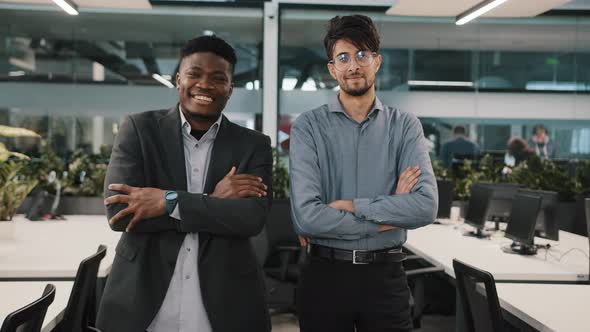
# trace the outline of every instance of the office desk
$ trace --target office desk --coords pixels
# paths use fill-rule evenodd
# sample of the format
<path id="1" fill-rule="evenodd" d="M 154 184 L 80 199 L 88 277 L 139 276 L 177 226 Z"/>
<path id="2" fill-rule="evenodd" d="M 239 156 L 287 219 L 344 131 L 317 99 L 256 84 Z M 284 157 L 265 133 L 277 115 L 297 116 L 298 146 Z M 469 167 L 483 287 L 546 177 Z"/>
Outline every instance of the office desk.
<path id="1" fill-rule="evenodd" d="M 512 241 L 498 234 L 489 239 L 481 239 L 465 236 L 461 233 L 471 228 L 462 224 L 452 224 L 448 221 L 443 221 L 442 225 L 435 224 L 414 230 L 408 231 L 408 239 L 404 246 L 411 251 L 423 257 L 432 263 L 442 265 L 449 276 L 455 278 L 452 262 L 454 258 L 492 273 L 497 282 L 551 282 L 574 283 L 588 280 L 589 260 L 584 254 L 578 251 L 572 251 L 559 262 L 555 257 L 559 257 L 571 248 L 580 248 L 587 256 L 588 252 L 588 238 L 562 231 L 558 234 L 561 241 L 557 242 L 539 238 L 535 238 L 535 244 L 542 244 L 548 243 L 552 245 L 545 261 L 545 250 L 541 248 L 535 256 L 524 256 L 504 253 L 500 248 L 505 245 L 509 245 Z"/>
<path id="2" fill-rule="evenodd" d="M 110 271 L 120 233 L 113 232 L 109 227 L 105 216 L 87 215 L 75 215 L 67 216 L 67 220 L 30 221 L 19 215 L 14 217 L 14 234 L 12 238 L 0 240 L 0 280 L 74 280 L 80 261 L 96 252 L 99 244 L 106 244 L 108 253 L 101 263 L 98 275 L 100 279 L 105 277 Z"/>
<path id="3" fill-rule="evenodd" d="M 524 284 L 500 283 L 496 286 L 501 307 L 529 325 L 538 331 L 571 332 L 584 332 L 590 330 L 590 285 L 538 284 Z"/>
<path id="4" fill-rule="evenodd" d="M 8 314 L 32 302 L 41 297 L 43 291 L 46 285 L 50 283 L 56 286 L 56 290 L 54 302 L 49 306 L 41 330 L 43 332 L 50 332 L 61 320 L 69 298 L 73 284 L 71 281 L 55 281 L 51 282 L 29 281 L 24 282 L 0 282 L 0 292 L 1 296 L 0 305 L 0 327 Z"/>

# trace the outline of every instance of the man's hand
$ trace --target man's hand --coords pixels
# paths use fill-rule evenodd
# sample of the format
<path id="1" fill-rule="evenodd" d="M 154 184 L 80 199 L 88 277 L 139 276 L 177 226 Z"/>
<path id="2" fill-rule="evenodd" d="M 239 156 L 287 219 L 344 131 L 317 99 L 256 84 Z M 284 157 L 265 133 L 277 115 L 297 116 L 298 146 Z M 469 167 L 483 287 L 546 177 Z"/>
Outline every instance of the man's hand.
<path id="1" fill-rule="evenodd" d="M 339 210 L 346 211 L 352 213 L 354 213 L 354 204 L 352 200 L 337 200 L 328 204 L 328 206 Z"/>
<path id="2" fill-rule="evenodd" d="M 378 229 L 378 232 L 383 232 L 394 229 L 396 229 L 399 227 L 388 225 L 380 225 Z"/>
<path id="3" fill-rule="evenodd" d="M 111 225 L 119 221 L 127 215 L 134 214 L 125 231 L 129 232 L 140 220 L 158 217 L 165 214 L 165 198 L 164 200 L 165 191 L 157 188 L 139 187 L 134 187 L 124 184 L 110 184 L 108 187 L 109 190 L 120 192 L 121 194 L 111 196 L 105 199 L 104 204 L 107 205 L 118 203 L 123 203 L 128 205 L 128 207 L 120 211 L 108 221 Z"/>
<path id="4" fill-rule="evenodd" d="M 253 175 L 245 174 L 240 174 L 236 175 L 236 167 L 232 167 L 230 171 L 222 180 L 218 182 L 213 193 L 209 196 L 219 198 L 233 198 L 256 197 L 262 197 L 267 195 L 266 190 L 269 188 L 262 182 L 262 178 Z"/>
<path id="5" fill-rule="evenodd" d="M 394 194 L 400 194 L 409 193 L 413 188 L 417 182 L 419 177 L 421 173 L 420 168 L 416 166 L 414 167 L 410 167 L 403 171 L 398 180 L 398 183 Z"/>
<path id="6" fill-rule="evenodd" d="M 302 247 L 306 247 L 309 243 L 309 239 L 304 237 L 300 235 L 298 235 L 298 239 L 301 246 Z"/>

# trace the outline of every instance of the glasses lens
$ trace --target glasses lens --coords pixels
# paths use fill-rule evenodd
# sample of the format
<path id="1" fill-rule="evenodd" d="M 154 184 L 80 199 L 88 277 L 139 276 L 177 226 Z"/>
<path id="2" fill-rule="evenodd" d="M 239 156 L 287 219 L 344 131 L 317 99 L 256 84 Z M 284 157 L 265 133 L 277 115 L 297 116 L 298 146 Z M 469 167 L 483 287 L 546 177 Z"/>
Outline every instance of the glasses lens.
<path id="1" fill-rule="evenodd" d="M 360 51 L 356 53 L 356 59 L 360 66 L 366 66 L 370 64 L 372 59 L 372 53 L 368 51 Z"/>
<path id="2" fill-rule="evenodd" d="M 347 68 L 350 62 L 350 57 L 347 53 L 338 54 L 335 60 L 335 66 L 338 68 L 336 69 L 342 70 Z"/>

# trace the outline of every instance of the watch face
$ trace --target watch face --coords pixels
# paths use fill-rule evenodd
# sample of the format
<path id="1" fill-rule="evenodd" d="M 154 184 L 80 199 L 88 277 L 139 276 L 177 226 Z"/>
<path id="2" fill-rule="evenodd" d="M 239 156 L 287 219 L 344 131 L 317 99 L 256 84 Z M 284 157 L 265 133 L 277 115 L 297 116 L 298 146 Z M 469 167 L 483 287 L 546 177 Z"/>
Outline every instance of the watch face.
<path id="1" fill-rule="evenodd" d="M 171 191 L 166 193 L 166 200 L 173 200 L 177 199 L 178 193 L 174 191 Z"/>

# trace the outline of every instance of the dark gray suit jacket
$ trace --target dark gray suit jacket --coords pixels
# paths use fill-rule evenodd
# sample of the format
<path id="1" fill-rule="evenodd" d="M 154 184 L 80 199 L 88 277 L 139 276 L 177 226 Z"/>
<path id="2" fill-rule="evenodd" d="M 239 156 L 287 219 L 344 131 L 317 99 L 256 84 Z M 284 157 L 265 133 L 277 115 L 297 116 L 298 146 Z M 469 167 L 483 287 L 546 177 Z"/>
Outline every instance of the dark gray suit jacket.
<path id="1" fill-rule="evenodd" d="M 144 332 L 160 308 L 172 277 L 178 253 L 187 232 L 199 232 L 199 274 L 204 304 L 214 332 L 245 331 L 270 331 L 270 320 L 265 302 L 263 278 L 248 238 L 261 232 L 269 209 L 270 198 L 219 199 L 200 194 L 188 193 L 180 120 L 178 106 L 168 110 L 154 111 L 131 115 L 125 119 L 116 138 L 105 181 L 105 197 L 117 194 L 106 189 L 110 183 L 122 183 L 134 186 L 177 190 L 181 222 L 167 216 L 143 220 L 129 233 L 123 233 L 117 246 L 115 258 L 100 305 L 96 326 L 104 332 Z M 260 176 L 269 187 L 268 197 L 271 197 L 272 156 L 269 138 L 263 134 L 238 126 L 223 117 L 212 150 L 204 192 L 212 193 L 216 184 L 228 173 L 232 166 L 237 166 L 237 172 Z M 108 219 L 124 208 L 127 204 L 118 204 L 107 207 Z M 123 232 L 130 220 L 130 216 L 110 227 L 115 231 Z"/>

